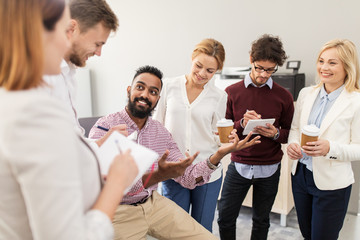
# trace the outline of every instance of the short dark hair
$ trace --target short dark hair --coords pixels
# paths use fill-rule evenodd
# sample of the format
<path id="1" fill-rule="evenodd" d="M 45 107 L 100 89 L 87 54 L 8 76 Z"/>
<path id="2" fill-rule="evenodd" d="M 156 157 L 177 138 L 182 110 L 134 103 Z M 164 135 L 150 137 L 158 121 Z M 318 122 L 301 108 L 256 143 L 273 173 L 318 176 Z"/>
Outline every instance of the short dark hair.
<path id="1" fill-rule="evenodd" d="M 252 62 L 264 60 L 270 61 L 275 63 L 280 66 L 282 66 L 288 57 L 285 52 L 283 48 L 283 44 L 278 36 L 274 36 L 267 34 L 263 34 L 260 38 L 256 40 L 252 43 L 252 47 L 250 53 L 250 57 L 251 55 Z"/>
<path id="2" fill-rule="evenodd" d="M 79 24 L 80 30 L 81 32 L 85 32 L 96 25 L 101 22 L 105 28 L 116 32 L 118 25 L 118 20 L 116 16 L 110 7 L 105 0 L 71 0 L 69 5 L 71 18 L 76 20 Z"/>
<path id="3" fill-rule="evenodd" d="M 159 69 L 153 66 L 145 65 L 146 66 L 139 67 L 136 71 L 135 76 L 134 74 L 133 81 L 138 76 L 143 73 L 148 73 L 153 75 L 159 78 L 161 83 L 161 89 L 163 85 L 162 79 L 163 75 L 163 74 Z"/>

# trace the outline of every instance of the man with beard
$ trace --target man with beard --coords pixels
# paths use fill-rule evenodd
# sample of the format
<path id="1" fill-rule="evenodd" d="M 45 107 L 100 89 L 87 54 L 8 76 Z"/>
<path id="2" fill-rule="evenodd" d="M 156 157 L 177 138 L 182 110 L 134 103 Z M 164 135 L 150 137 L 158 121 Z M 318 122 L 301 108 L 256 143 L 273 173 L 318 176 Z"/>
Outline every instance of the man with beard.
<path id="1" fill-rule="evenodd" d="M 71 18 L 67 32 L 68 37 L 71 43 L 71 47 L 65 55 L 61 65 L 61 74 L 50 76 L 44 76 L 44 80 L 49 84 L 45 88 L 51 95 L 61 100 L 66 106 L 72 117 L 74 124 L 81 132 L 83 136 L 85 131 L 79 124 L 76 108 L 75 108 L 77 85 L 74 75 L 77 67 L 84 67 L 88 58 L 96 55 L 101 56 L 102 46 L 106 43 L 111 31 L 115 32 L 118 27 L 118 19 L 105 0 L 70 0 L 69 6 L 70 10 Z M 123 132 L 123 126 L 117 126 L 108 133 L 117 130 Z M 103 140 L 97 142 L 100 146 Z"/>
<path id="2" fill-rule="evenodd" d="M 162 86 L 162 73 L 156 67 L 144 66 L 137 70 L 131 85 L 127 88 L 128 98 L 128 105 L 121 111 L 100 118 L 95 125 L 107 128 L 121 124 L 126 124 L 128 133 L 136 136 L 134 140 L 138 143 L 164 156 L 154 165 L 154 171 L 146 173 L 130 190 L 124 197 L 115 214 L 113 222 L 115 230 L 115 239 L 145 239 L 146 234 L 161 239 L 197 239 L 202 240 L 216 239 L 213 235 L 196 221 L 185 211 L 175 203 L 167 198 L 160 195 L 156 192 L 158 182 L 172 178 L 184 187 L 191 189 L 204 184 L 209 180 L 211 175 L 219 165 L 222 158 L 229 153 L 259 143 L 258 137 L 248 142 L 250 135 L 240 142 L 234 130 L 229 137 L 231 144 L 227 144 L 221 147 L 213 155 L 209 156 L 206 160 L 193 165 L 192 164 L 198 153 L 184 158 L 168 130 L 159 122 L 150 117 L 151 113 L 158 103 Z M 101 137 L 106 133 L 94 126 L 91 130 L 89 136 L 96 139 Z"/>
<path id="3" fill-rule="evenodd" d="M 291 125 L 294 109 L 293 100 L 290 92 L 274 82 L 271 77 L 285 61 L 287 57 L 280 38 L 265 34 L 253 42 L 250 54 L 250 60 L 252 67 L 250 74 L 246 76 L 244 80 L 229 86 L 225 90 L 228 94 L 226 118 L 234 120 L 234 126 L 238 131 L 239 137 L 243 139 L 242 132 L 250 119 L 260 119 L 275 118 L 274 125 L 267 124 L 267 127 L 256 127 L 256 133 L 261 135 L 261 144 L 231 154 L 231 162 L 227 170 L 218 207 L 219 213 L 218 221 L 221 240 L 236 240 L 236 221 L 243 201 L 250 187 L 253 186 L 253 196 L 252 200 L 253 216 L 251 239 L 262 240 L 267 238 L 268 231 L 270 224 L 269 215 L 277 193 L 280 173 L 280 164 L 282 157 L 281 143 L 286 143 Z"/>

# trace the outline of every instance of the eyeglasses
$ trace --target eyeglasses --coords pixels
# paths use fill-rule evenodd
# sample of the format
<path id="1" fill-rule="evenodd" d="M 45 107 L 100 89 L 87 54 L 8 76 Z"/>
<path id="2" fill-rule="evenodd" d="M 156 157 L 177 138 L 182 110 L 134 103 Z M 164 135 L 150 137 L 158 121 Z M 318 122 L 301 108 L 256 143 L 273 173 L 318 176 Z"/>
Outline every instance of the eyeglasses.
<path id="1" fill-rule="evenodd" d="M 254 67 L 256 72 L 261 73 L 265 72 L 264 71 L 268 74 L 272 74 L 276 72 L 278 70 L 278 66 L 275 67 L 277 68 L 273 68 L 265 69 L 261 67 L 257 67 L 255 64 L 255 61 L 254 63 Z"/>

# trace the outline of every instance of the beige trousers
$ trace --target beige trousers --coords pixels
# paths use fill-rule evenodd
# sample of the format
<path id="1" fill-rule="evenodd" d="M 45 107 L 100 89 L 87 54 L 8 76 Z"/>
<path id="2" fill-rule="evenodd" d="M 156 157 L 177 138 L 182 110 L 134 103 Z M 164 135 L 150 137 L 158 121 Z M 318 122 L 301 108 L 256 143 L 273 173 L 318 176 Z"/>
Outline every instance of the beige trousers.
<path id="1" fill-rule="evenodd" d="M 113 224 L 115 231 L 115 240 L 120 240 L 124 239 L 129 240 L 145 240 L 147 234 L 161 240 L 163 239 L 170 240 L 178 240 L 182 239 L 187 240 L 207 240 L 218 239 L 202 226 L 185 211 L 175 203 L 167 198 L 160 195 L 154 190 L 152 196 L 144 203 L 136 206 L 130 205 L 119 205 L 114 216 Z"/>

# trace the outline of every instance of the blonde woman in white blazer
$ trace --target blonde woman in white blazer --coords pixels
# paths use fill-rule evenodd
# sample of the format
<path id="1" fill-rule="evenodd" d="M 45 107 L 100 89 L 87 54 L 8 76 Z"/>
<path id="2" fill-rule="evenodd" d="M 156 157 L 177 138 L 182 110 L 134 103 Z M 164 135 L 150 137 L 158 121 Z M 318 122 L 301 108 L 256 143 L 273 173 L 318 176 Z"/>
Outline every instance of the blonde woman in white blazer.
<path id="1" fill-rule="evenodd" d="M 43 74 L 59 74 L 61 61 L 69 45 L 66 32 L 70 19 L 69 9 L 64 0 L 0 0 L 0 31 L 2 35 L 0 43 L 0 114 L 1 118 L 0 131 L 0 239 L 13 240 L 73 240 L 88 239 L 113 240 L 112 218 L 116 208 L 121 201 L 124 189 L 131 184 L 137 173 L 137 168 L 129 152 L 119 155 L 115 159 L 107 177 L 107 182 L 103 187 L 96 156 L 80 134 L 75 132 L 71 118 L 60 101 L 55 100 L 46 93 L 36 89 L 44 83 L 42 78 Z"/>
<path id="2" fill-rule="evenodd" d="M 350 40 L 332 40 L 325 44 L 318 55 L 317 64 L 317 71 L 320 82 L 317 86 L 313 86 L 302 89 L 296 104 L 294 116 L 289 136 L 287 152 L 289 157 L 293 160 L 292 179 L 292 185 L 294 198 L 300 229 L 305 239 L 327 240 L 336 239 L 342 227 L 348 204 L 352 185 L 354 178 L 351 166 L 351 161 L 360 160 L 360 104 L 359 81 L 359 67 L 357 51 L 355 46 Z M 319 139 L 313 142 L 307 142 L 305 146 L 300 146 L 301 130 L 303 125 L 314 124 L 320 129 Z"/>

